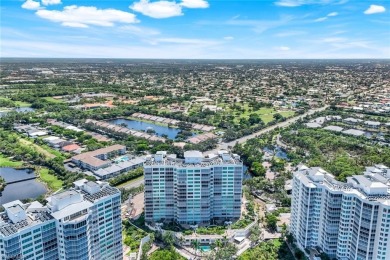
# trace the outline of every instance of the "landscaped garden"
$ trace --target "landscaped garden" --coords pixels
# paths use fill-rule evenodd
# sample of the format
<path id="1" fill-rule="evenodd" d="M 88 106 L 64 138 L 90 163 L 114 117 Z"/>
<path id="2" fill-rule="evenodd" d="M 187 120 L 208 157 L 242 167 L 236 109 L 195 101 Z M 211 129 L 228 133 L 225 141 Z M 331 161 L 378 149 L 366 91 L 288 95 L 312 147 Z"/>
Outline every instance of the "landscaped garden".
<path id="1" fill-rule="evenodd" d="M 132 225 L 129 221 L 126 220 L 122 222 L 123 226 L 123 243 L 130 248 L 130 252 L 135 252 L 139 250 L 140 243 L 141 239 L 147 235 L 147 233 L 141 229 L 138 228 Z"/>
<path id="2" fill-rule="evenodd" d="M 63 181 L 58 179 L 49 169 L 45 168 L 42 168 L 38 171 L 40 179 L 47 184 L 49 188 L 53 191 L 56 191 L 62 188 L 63 184 Z"/>

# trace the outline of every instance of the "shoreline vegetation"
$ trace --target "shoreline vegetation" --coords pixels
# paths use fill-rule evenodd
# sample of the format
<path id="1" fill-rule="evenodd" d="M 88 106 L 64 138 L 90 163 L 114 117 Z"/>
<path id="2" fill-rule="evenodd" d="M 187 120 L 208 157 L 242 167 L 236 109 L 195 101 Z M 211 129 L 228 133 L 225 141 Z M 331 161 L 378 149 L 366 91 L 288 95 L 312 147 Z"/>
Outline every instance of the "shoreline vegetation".
<path id="1" fill-rule="evenodd" d="M 38 177 L 39 177 L 38 180 L 45 184 L 46 187 L 47 185 L 48 190 L 54 192 L 59 190 L 62 189 L 63 185 L 63 181 L 59 180 L 54 174 L 51 174 L 49 169 L 45 168 L 40 168 L 36 169 L 37 178 Z"/>
<path id="2" fill-rule="evenodd" d="M 17 168 L 19 169 L 24 166 L 23 165 L 24 163 L 20 161 L 14 161 L 10 158 L 12 157 L 7 157 L 4 155 L 0 153 L 0 168 L 5 167 Z"/>
<path id="3" fill-rule="evenodd" d="M 1 193 L 4 189 L 5 189 L 6 185 L 5 179 L 2 177 L 0 177 L 0 195 Z"/>

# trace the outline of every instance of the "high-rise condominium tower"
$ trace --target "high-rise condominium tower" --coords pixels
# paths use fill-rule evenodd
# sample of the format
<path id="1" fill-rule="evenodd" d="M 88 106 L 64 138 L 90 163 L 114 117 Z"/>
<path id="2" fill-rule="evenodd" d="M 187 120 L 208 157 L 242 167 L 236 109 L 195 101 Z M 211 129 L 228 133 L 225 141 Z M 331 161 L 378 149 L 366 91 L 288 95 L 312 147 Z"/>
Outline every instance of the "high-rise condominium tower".
<path id="1" fill-rule="evenodd" d="M 308 168 L 301 165 L 294 174 L 292 200 L 291 231 L 301 248 L 319 247 L 332 258 L 343 260 L 390 260 L 390 169 L 382 165 L 377 165 L 373 167 L 367 167 L 363 175 L 355 175 L 347 178 L 347 183 L 335 181 L 335 177 L 318 167 Z"/>
<path id="2" fill-rule="evenodd" d="M 184 159 L 179 159 L 174 155 L 167 155 L 166 152 L 159 152 L 150 158 L 148 158 L 144 164 L 145 178 L 145 219 L 149 222 L 174 221 L 183 224 L 196 224 L 201 223 L 206 224 L 216 221 L 222 221 L 239 219 L 241 211 L 241 201 L 242 187 L 243 165 L 238 155 L 221 152 L 217 155 L 210 155 L 206 158 L 198 151 L 188 151 L 184 153 Z"/>
<path id="3" fill-rule="evenodd" d="M 74 182 L 74 188 L 54 195 L 47 199 L 48 203 L 44 206 L 38 202 L 33 202 L 29 204 L 24 204 L 20 201 L 14 201 L 3 205 L 5 212 L 0 215 L 0 259 L 40 259 L 54 260 L 58 259 L 75 260 L 102 259 L 123 259 L 120 208 L 120 191 L 103 182 L 93 182 L 84 180 Z"/>

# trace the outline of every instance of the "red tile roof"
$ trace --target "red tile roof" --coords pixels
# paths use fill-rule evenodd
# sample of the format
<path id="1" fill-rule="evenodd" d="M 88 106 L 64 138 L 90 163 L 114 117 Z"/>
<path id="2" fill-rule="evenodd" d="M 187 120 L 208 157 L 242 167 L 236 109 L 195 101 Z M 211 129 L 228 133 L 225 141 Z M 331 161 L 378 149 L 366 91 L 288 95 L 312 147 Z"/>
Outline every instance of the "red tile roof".
<path id="1" fill-rule="evenodd" d="M 63 147 L 62 146 L 62 150 L 70 152 L 71 151 L 75 151 L 73 150 L 81 149 L 79 148 L 81 147 L 76 144 L 69 144 L 71 145 L 67 145 Z"/>

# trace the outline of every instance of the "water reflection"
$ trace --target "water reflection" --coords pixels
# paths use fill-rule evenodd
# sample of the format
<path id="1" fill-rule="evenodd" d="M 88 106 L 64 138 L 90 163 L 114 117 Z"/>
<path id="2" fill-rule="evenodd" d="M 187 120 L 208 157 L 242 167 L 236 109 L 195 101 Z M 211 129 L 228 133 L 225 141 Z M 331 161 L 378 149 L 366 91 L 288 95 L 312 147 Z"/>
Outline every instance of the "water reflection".
<path id="1" fill-rule="evenodd" d="M 0 176 L 4 178 L 6 182 L 21 181 L 16 183 L 6 185 L 5 189 L 2 192 L 0 198 L 0 203 L 1 205 L 8 202 L 15 200 L 21 200 L 29 198 L 35 198 L 41 195 L 46 193 L 47 189 L 44 185 L 36 180 L 25 180 L 34 176 L 34 174 L 31 170 L 27 169 L 15 169 L 6 167 L 4 168 L 0 168 Z"/>

